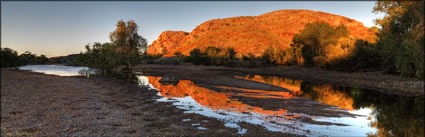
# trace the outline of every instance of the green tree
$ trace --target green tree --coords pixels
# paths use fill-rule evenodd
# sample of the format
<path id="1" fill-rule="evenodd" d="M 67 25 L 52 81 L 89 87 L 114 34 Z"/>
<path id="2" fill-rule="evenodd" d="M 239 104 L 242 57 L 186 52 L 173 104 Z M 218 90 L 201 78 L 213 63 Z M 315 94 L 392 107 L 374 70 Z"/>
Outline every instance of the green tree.
<path id="1" fill-rule="evenodd" d="M 221 54 L 221 58 L 223 61 L 222 60 L 223 64 L 224 65 L 230 67 L 232 67 L 236 64 L 234 63 L 236 62 L 232 61 L 236 59 L 236 51 L 232 48 L 227 48 L 223 50 L 222 50 L 220 54 Z"/>
<path id="2" fill-rule="evenodd" d="M 263 52 L 262 58 L 267 64 L 276 65 L 291 65 L 299 63 L 297 58 L 299 57 L 297 53 L 301 51 L 296 50 L 299 48 L 293 47 L 287 48 L 284 50 L 280 48 L 276 48 L 270 47 Z"/>
<path id="3" fill-rule="evenodd" d="M 0 58 L 1 56 L 1 67 L 11 67 L 20 65 L 18 63 L 18 54 L 15 50 L 8 48 L 1 48 L 0 53 L 1 53 Z"/>
<path id="4" fill-rule="evenodd" d="M 264 61 L 265 60 L 268 64 L 275 64 L 273 65 L 279 64 L 283 64 L 284 53 L 282 49 L 278 48 L 268 47 L 263 53 L 262 57 Z"/>
<path id="5" fill-rule="evenodd" d="M 37 58 L 37 64 L 44 64 L 48 62 L 48 58 L 44 55 L 42 54 L 38 57 Z"/>
<path id="6" fill-rule="evenodd" d="M 424 78 L 424 13 L 424 1 L 378 1 L 373 10 L 374 13 L 386 13 L 385 17 L 381 19 L 377 19 L 376 23 L 381 26 L 381 32 L 377 41 L 377 45 L 382 54 L 383 64 L 387 72 L 398 72 L 405 76 L 415 76 L 422 79 Z"/>
<path id="7" fill-rule="evenodd" d="M 80 53 L 76 60 L 77 60 L 78 64 L 80 64 L 93 68 L 100 69 L 105 74 L 110 74 L 114 68 L 121 64 L 120 63 L 119 59 L 115 57 L 117 57 L 117 53 L 116 53 L 114 48 L 116 48 L 110 43 L 94 43 L 90 49 L 90 45 L 86 45 L 86 50 L 84 53 Z"/>
<path id="8" fill-rule="evenodd" d="M 112 44 L 121 64 L 125 65 L 127 69 L 131 70 L 133 66 L 134 65 L 139 62 L 140 56 L 146 53 L 147 43 L 146 39 L 145 39 L 137 33 L 138 28 L 137 24 L 132 20 L 128 21 L 127 23 L 121 20 L 117 22 L 117 27 L 115 31 L 110 33 L 110 37 Z"/>
<path id="9" fill-rule="evenodd" d="M 190 54 L 191 60 L 193 64 L 198 65 L 200 65 L 202 62 L 201 52 L 200 49 L 196 48 L 194 49 L 190 52 Z"/>
<path id="10" fill-rule="evenodd" d="M 348 72 L 367 70 L 376 70 L 381 68 L 380 61 L 381 63 L 381 58 L 379 50 L 378 50 L 374 44 L 369 44 L 369 42 L 364 40 L 360 39 L 356 40 L 354 44 L 355 46 L 350 53 L 350 54 L 343 58 L 339 58 L 339 59 L 333 61 L 332 64 L 328 64 L 328 65 L 327 69 L 331 69 Z"/>
<path id="11" fill-rule="evenodd" d="M 19 55 L 18 61 L 19 63 L 17 64 L 21 65 L 34 64 L 36 64 L 37 60 L 36 62 L 36 56 L 38 55 L 34 54 L 33 54 L 29 51 L 25 51 L 25 52 Z"/>
<path id="12" fill-rule="evenodd" d="M 304 29 L 298 34 L 294 35 L 293 40 L 293 45 L 302 45 L 302 55 L 304 59 L 304 64 L 307 66 L 316 66 L 322 64 L 322 62 L 315 62 L 315 56 L 317 61 L 321 61 L 325 58 L 327 58 L 328 51 L 326 49 L 330 46 L 336 46 L 340 38 L 348 37 L 349 33 L 347 28 L 343 24 L 336 27 L 333 27 L 326 23 L 315 22 L 315 23 L 306 24 Z"/>
<path id="13" fill-rule="evenodd" d="M 180 52 L 176 52 L 175 51 L 174 56 L 179 58 L 183 58 L 185 56 Z"/>
<path id="14" fill-rule="evenodd" d="M 225 48 L 227 49 L 221 51 L 223 52 L 221 53 L 223 57 L 228 59 L 232 59 L 232 60 L 236 58 L 236 51 L 232 48 Z"/>
<path id="15" fill-rule="evenodd" d="M 213 65 L 222 65 L 223 61 L 222 63 L 222 56 L 221 58 L 220 54 L 222 50 L 218 48 L 214 47 L 207 47 L 207 49 L 206 49 L 204 54 L 206 59 L 203 63 L 206 65 L 212 64 Z"/>

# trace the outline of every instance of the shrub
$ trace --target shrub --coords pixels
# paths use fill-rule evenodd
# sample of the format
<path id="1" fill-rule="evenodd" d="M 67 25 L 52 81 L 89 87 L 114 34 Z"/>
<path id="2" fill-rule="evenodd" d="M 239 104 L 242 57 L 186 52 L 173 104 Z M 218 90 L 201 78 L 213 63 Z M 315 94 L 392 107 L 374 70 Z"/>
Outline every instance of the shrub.
<path id="1" fill-rule="evenodd" d="M 349 66 L 345 65 L 353 70 L 368 69 L 372 68 L 376 68 L 380 67 L 380 60 L 381 60 L 379 52 L 376 48 L 372 47 L 362 46 L 356 46 L 355 50 L 354 51 L 350 57 L 349 55 L 349 59 L 348 63 L 353 65 Z"/>
<path id="2" fill-rule="evenodd" d="M 314 66 L 322 68 L 325 68 L 325 66 L 327 63 L 327 57 L 323 56 L 315 56 L 313 60 L 314 60 Z"/>
<path id="3" fill-rule="evenodd" d="M 188 63 L 188 62 L 192 62 L 192 60 L 191 56 L 184 56 L 183 58 L 183 62 Z"/>
<path id="4" fill-rule="evenodd" d="M 0 53 L 1 53 L 0 58 L 1 56 L 1 67 L 11 67 L 20 65 L 18 63 L 18 55 L 16 51 L 12 49 L 8 48 L 1 48 Z"/>
<path id="5" fill-rule="evenodd" d="M 310 67 L 314 66 L 314 62 L 313 58 L 314 58 L 313 48 L 311 46 L 307 45 L 303 46 L 303 47 L 301 51 L 302 51 L 302 56 L 304 60 L 304 66 L 306 66 Z"/>
<path id="6" fill-rule="evenodd" d="M 190 52 L 190 56 L 192 63 L 196 65 L 200 65 L 202 62 L 201 52 L 200 49 L 196 48 L 194 49 Z"/>
<path id="7" fill-rule="evenodd" d="M 175 55 L 174 56 L 178 58 L 183 58 L 184 56 L 181 52 L 177 52 L 173 54 Z"/>
<path id="8" fill-rule="evenodd" d="M 402 76 L 415 77 L 417 77 L 423 79 L 424 69 L 424 48 L 423 37 L 422 40 L 421 45 L 419 45 L 413 41 L 404 40 L 402 44 L 399 48 L 399 53 L 396 55 L 395 60 L 395 65 L 396 69 L 400 72 Z"/>
<path id="9" fill-rule="evenodd" d="M 242 55 L 242 60 L 245 61 L 252 61 L 256 59 L 255 56 L 251 53 L 247 54 L 249 55 Z"/>
<path id="10" fill-rule="evenodd" d="M 141 58 L 141 63 L 144 64 L 151 64 L 156 63 L 153 61 L 160 58 L 164 55 L 160 54 L 151 54 L 153 55 L 149 54 L 144 54 L 146 55 L 142 55 Z"/>
<path id="11" fill-rule="evenodd" d="M 236 59 L 236 51 L 232 48 L 227 48 L 225 51 L 224 49 L 222 53 L 221 53 L 224 58 L 231 59 L 231 60 Z"/>
<path id="12" fill-rule="evenodd" d="M 280 48 L 276 48 L 270 47 L 268 48 L 264 51 L 264 52 L 262 56 L 263 60 L 265 60 L 266 63 L 271 65 L 284 64 L 285 64 L 285 52 Z"/>
<path id="13" fill-rule="evenodd" d="M 356 46 L 351 54 L 345 57 L 334 60 L 328 64 L 327 63 L 326 69 L 331 69 L 341 71 L 347 71 L 349 72 L 363 70 L 372 69 L 376 69 L 380 68 L 381 64 L 381 60 L 380 51 L 372 45 L 368 45 L 367 43 L 362 43 L 358 41 L 356 45 Z"/>
<path id="14" fill-rule="evenodd" d="M 195 49 L 190 52 L 190 56 L 184 58 L 183 60 L 186 62 L 191 62 L 196 65 L 201 65 L 199 64 L 208 65 L 216 65 L 218 66 L 223 65 L 231 67 L 231 66 L 235 66 L 236 53 L 233 48 L 220 49 L 220 48 L 213 47 L 209 47 L 204 51 L 206 52 L 201 52 L 200 49 Z"/>
<path id="15" fill-rule="evenodd" d="M 280 48 L 276 48 L 270 47 L 263 52 L 262 58 L 265 63 L 269 65 L 292 65 L 296 64 L 303 63 L 303 60 L 301 52 L 301 48 L 298 47 L 300 46 L 292 46 L 288 48 L 287 47 L 284 51 Z"/>
<path id="16" fill-rule="evenodd" d="M 272 64 L 274 59 L 273 60 L 273 55 L 275 52 L 274 53 L 274 48 L 272 47 L 267 48 L 264 52 L 263 51 L 262 58 L 263 60 L 267 62 L 265 63 Z"/>
<path id="17" fill-rule="evenodd" d="M 253 54 L 249 53 L 248 55 L 242 55 L 241 61 L 240 61 L 238 65 L 242 66 L 243 67 L 253 68 L 258 67 L 262 67 L 268 64 L 266 60 L 262 57 L 264 56 L 259 57 L 255 57 Z"/>
<path id="18" fill-rule="evenodd" d="M 302 55 L 301 53 L 301 49 L 299 49 L 301 48 L 291 47 L 284 50 L 284 64 L 288 65 L 292 65 L 299 64 L 303 63 Z"/>
<path id="19" fill-rule="evenodd" d="M 77 61 L 80 64 L 93 68 L 100 69 L 105 74 L 110 74 L 114 68 L 118 66 L 120 64 L 120 60 L 117 58 L 117 54 L 114 50 L 114 46 L 110 43 L 102 43 L 104 44 L 98 43 L 94 43 L 91 49 L 89 45 L 86 45 L 86 52 L 82 53 L 78 56 Z M 149 56 L 145 56 L 145 58 L 147 57 Z"/>
<path id="20" fill-rule="evenodd" d="M 423 74 L 424 66 L 424 43 L 423 37 L 418 40 L 404 39 L 402 40 L 397 38 L 391 34 L 386 34 L 380 38 L 377 43 L 382 59 L 382 65 L 387 73 L 399 73 L 403 76 L 412 77 L 416 77 L 420 79 L 424 78 Z"/>
<path id="21" fill-rule="evenodd" d="M 223 57 L 219 54 L 221 53 L 221 49 L 214 47 L 207 47 L 206 51 L 205 51 L 204 55 L 206 55 L 205 57 L 209 60 L 204 62 L 209 62 L 208 65 L 210 64 L 213 65 L 222 65 L 223 61 L 222 63 Z"/>

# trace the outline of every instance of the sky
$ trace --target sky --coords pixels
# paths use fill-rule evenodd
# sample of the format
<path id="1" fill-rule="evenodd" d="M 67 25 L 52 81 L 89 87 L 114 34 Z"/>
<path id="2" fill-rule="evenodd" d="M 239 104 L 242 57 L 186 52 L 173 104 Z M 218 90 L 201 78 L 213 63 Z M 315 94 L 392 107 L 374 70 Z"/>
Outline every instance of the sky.
<path id="1" fill-rule="evenodd" d="M 257 1 L 245 2 L 216 1 L 202 2 L 178 1 L 172 2 L 168 1 L 154 2 L 93 2 L 74 1 L 68 2 L 63 1 L 53 2 L 7 2 L 1 1 L 1 48 L 7 47 L 18 51 L 19 54 L 29 51 L 38 55 L 43 54 L 49 57 L 66 55 L 80 52 L 85 50 L 84 45 L 95 42 L 109 42 L 109 33 L 113 31 L 118 20 L 134 20 L 139 26 L 138 32 L 151 43 L 159 36 L 161 32 L 168 30 L 191 32 L 196 26 L 208 20 L 213 19 L 240 16 L 255 16 L 276 10 L 287 9 L 306 9 L 326 12 L 347 17 L 362 22 L 365 26 L 370 27 L 375 26 L 374 20 L 378 18 L 382 18 L 384 14 L 375 14 L 371 12 L 376 2 L 370 1 L 333 1 L 329 2 L 323 1 L 308 1 L 298 2 L 294 1 L 274 2 L 261 2 Z"/>

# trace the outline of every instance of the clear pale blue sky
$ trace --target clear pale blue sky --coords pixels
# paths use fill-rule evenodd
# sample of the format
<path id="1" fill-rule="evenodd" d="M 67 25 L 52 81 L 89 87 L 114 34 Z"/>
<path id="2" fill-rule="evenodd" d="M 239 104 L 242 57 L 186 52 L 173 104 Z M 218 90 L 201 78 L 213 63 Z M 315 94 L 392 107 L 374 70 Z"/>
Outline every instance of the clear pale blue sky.
<path id="1" fill-rule="evenodd" d="M 315 2 L 310 1 L 300 2 L 289 1 L 285 2 L 227 2 L 222 2 L 1 2 L 1 46 L 11 48 L 17 50 L 19 54 L 25 51 L 30 51 L 37 54 L 44 54 L 50 57 L 78 53 L 84 50 L 84 45 L 95 42 L 109 42 L 108 34 L 114 30 L 116 22 L 121 19 L 125 21 L 132 19 L 140 26 L 139 33 L 151 43 L 158 37 L 160 33 L 166 30 L 181 30 L 189 32 L 193 30 L 196 26 L 210 19 L 240 16 L 254 16 L 273 11 L 283 9 L 305 9 L 321 11 L 348 17 L 364 23 L 368 27 L 374 26 L 374 19 L 383 17 L 382 13 L 377 15 L 371 12 L 375 2 L 370 1 L 366 2 L 321 2 L 323 1 Z"/>

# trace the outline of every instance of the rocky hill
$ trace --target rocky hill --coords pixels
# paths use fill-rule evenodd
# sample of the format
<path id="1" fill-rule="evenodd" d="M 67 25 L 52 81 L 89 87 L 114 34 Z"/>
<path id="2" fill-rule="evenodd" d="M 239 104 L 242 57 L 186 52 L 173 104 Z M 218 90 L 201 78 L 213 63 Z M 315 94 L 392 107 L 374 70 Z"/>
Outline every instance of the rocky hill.
<path id="1" fill-rule="evenodd" d="M 298 33 L 303 29 L 305 24 L 316 22 L 325 22 L 333 26 L 344 24 L 350 31 L 351 37 L 371 41 L 376 37 L 374 33 L 360 22 L 346 17 L 318 11 L 304 10 L 279 10 L 256 16 L 245 16 L 220 19 L 213 19 L 205 22 L 196 27 L 192 32 L 188 33 L 180 31 L 167 31 L 162 33 L 157 40 L 152 43 L 148 49 L 148 54 L 163 54 L 166 56 L 173 56 L 177 51 L 187 55 L 195 48 L 205 49 L 209 46 L 224 48 L 230 47 L 234 48 L 238 55 L 251 53 L 257 56 L 261 55 L 265 49 L 271 46 L 275 47 L 286 48 L 290 46 L 293 36 Z"/>
<path id="2" fill-rule="evenodd" d="M 161 33 L 157 40 L 155 40 L 152 44 L 148 46 L 148 53 L 151 54 L 165 54 L 169 52 L 170 50 L 178 48 L 178 47 L 180 43 L 189 33 L 182 31 L 165 31 Z"/>

